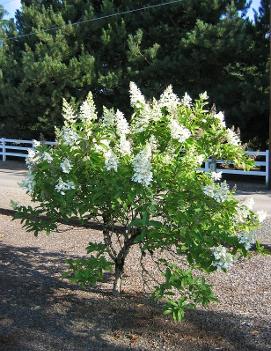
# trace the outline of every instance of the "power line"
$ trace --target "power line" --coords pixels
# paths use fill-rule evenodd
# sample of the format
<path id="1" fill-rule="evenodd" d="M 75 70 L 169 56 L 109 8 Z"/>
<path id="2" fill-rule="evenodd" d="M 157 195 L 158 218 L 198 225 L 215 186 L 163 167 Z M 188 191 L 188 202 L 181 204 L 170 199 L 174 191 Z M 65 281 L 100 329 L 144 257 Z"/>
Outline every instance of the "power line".
<path id="1" fill-rule="evenodd" d="M 179 3 L 184 0 L 174 0 L 167 2 L 158 4 L 150 5 L 143 7 L 135 9 L 123 11 L 106 15 L 99 17 L 78 21 L 71 23 L 65 24 L 61 26 L 54 26 L 34 32 L 29 33 L 11 37 L 2 38 L 2 40 L 16 40 L 22 38 L 29 37 L 35 35 L 40 32 L 50 32 L 48 31 L 59 29 L 68 26 L 73 25 L 71 26 L 78 25 L 84 23 L 96 22 L 101 20 L 119 16 L 126 15 L 137 12 L 139 12 L 151 9 L 156 8 L 167 6 L 172 4 Z"/>

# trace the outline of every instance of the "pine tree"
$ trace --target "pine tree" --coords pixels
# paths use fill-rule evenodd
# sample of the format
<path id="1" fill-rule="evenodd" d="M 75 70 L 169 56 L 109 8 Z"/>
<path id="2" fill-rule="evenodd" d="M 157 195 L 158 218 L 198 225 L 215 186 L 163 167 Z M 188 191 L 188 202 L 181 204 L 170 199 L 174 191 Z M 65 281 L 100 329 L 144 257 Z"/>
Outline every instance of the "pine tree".
<path id="1" fill-rule="evenodd" d="M 173 85 L 175 91 L 180 95 L 188 91 L 193 97 L 207 89 L 212 101 L 217 101 L 217 109 L 225 110 L 226 119 L 229 126 L 233 124 L 240 126 L 242 137 L 246 140 L 260 134 L 264 126 L 256 130 L 248 125 L 259 116 L 260 102 L 251 108 L 256 93 L 263 100 L 260 89 L 258 59 L 256 61 L 255 26 L 245 18 L 248 1 L 242 0 L 231 1 L 230 6 L 228 0 L 185 0 L 167 6 L 153 8 L 93 21 L 95 18 L 164 2 L 155 0 L 150 1 L 134 0 L 68 0 L 64 1 L 50 0 L 22 0 L 22 10 L 17 12 L 16 32 L 13 27 L 6 31 L 6 36 L 18 36 L 16 40 L 5 40 L 4 49 L 6 57 L 6 64 L 2 67 L 3 77 L 0 81 L 0 115 L 3 133 L 13 132 L 17 136 L 37 136 L 42 133 L 47 137 L 53 137 L 55 126 L 62 124 L 60 105 L 63 97 L 70 101 L 73 97 L 80 103 L 91 89 L 101 111 L 102 105 L 113 106 L 120 106 L 124 112 L 128 112 L 128 101 L 127 88 L 130 80 L 134 81 L 140 86 L 147 97 L 156 96 L 169 84 Z M 71 25 L 77 21 L 81 24 Z"/>

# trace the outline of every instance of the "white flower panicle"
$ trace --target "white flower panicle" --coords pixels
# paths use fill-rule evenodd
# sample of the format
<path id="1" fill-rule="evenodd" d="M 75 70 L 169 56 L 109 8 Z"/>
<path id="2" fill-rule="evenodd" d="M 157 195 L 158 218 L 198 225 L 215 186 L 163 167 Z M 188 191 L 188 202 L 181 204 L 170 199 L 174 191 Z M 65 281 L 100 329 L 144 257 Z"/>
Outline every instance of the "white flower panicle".
<path id="1" fill-rule="evenodd" d="M 260 223 L 264 222 L 267 216 L 267 213 L 265 211 L 261 210 L 256 212 L 258 219 Z"/>
<path id="2" fill-rule="evenodd" d="M 199 96 L 201 100 L 208 100 L 209 98 L 209 97 L 206 91 L 202 93 L 199 95 Z"/>
<path id="3" fill-rule="evenodd" d="M 121 111 L 117 110 L 116 113 L 116 122 L 117 132 L 120 137 L 124 135 L 124 136 L 128 134 L 130 130 L 129 127 L 129 125 L 126 119 Z"/>
<path id="4" fill-rule="evenodd" d="M 196 162 L 200 165 L 202 165 L 203 161 L 204 163 L 205 157 L 204 155 L 198 155 L 196 158 Z"/>
<path id="5" fill-rule="evenodd" d="M 28 149 L 28 155 L 26 159 L 26 164 L 30 167 L 36 163 L 38 158 L 37 157 L 38 154 L 36 150 L 32 149 Z"/>
<path id="6" fill-rule="evenodd" d="M 41 146 L 41 142 L 34 139 L 33 138 L 32 143 L 33 147 L 36 148 L 40 146 Z"/>
<path id="7" fill-rule="evenodd" d="M 143 131 L 147 129 L 151 121 L 159 121 L 162 115 L 161 110 L 159 104 L 157 100 L 153 99 L 152 107 L 151 105 L 146 103 L 140 115 L 141 116 L 135 116 L 135 121 L 133 118 L 133 131 L 137 133 L 143 132 Z"/>
<path id="8" fill-rule="evenodd" d="M 245 223 L 249 218 L 253 209 L 255 202 L 253 198 L 251 197 L 252 198 L 248 198 L 237 206 L 236 211 L 237 209 L 234 220 L 238 223 Z"/>
<path id="9" fill-rule="evenodd" d="M 221 125 L 224 127 L 226 127 L 224 113 L 221 111 L 217 113 L 214 115 L 215 118 L 219 120 Z"/>
<path id="10" fill-rule="evenodd" d="M 229 269 L 232 265 L 234 261 L 234 259 L 233 255 L 229 253 L 225 247 L 221 245 L 217 246 L 219 247 L 213 247 L 211 250 L 215 260 L 212 263 L 213 266 L 217 268 L 217 270 L 225 270 Z"/>
<path id="11" fill-rule="evenodd" d="M 158 102 L 160 107 L 166 107 L 169 111 L 170 112 L 174 111 L 176 108 L 180 103 L 180 101 L 178 97 L 174 92 L 173 94 L 173 89 L 171 85 L 169 85 L 165 90 L 160 97 L 159 102 Z"/>
<path id="12" fill-rule="evenodd" d="M 127 140 L 126 135 L 129 134 L 130 130 L 129 125 L 126 119 L 121 111 L 117 110 L 115 116 L 116 121 L 116 125 L 117 133 L 120 138 L 119 143 L 119 149 L 121 154 L 126 155 L 130 155 L 131 151 L 131 145 L 129 141 Z"/>
<path id="13" fill-rule="evenodd" d="M 186 92 L 181 100 L 181 104 L 187 107 L 191 107 L 192 105 L 192 99 L 188 93 Z"/>
<path id="14" fill-rule="evenodd" d="M 150 147 L 152 151 L 153 151 L 157 150 L 158 146 L 158 142 L 154 135 L 151 135 L 148 142 L 149 142 Z"/>
<path id="15" fill-rule="evenodd" d="M 64 120 L 68 122 L 69 123 L 74 123 L 76 119 L 76 115 L 73 109 L 69 103 L 64 99 L 63 100 L 63 106 L 62 113 Z"/>
<path id="16" fill-rule="evenodd" d="M 36 185 L 33 174 L 32 175 L 31 171 L 28 171 L 28 173 L 26 177 L 19 183 L 19 186 L 25 189 L 27 193 L 32 194 L 34 191 L 35 183 Z"/>
<path id="17" fill-rule="evenodd" d="M 30 169 L 33 165 L 37 164 L 42 161 L 46 161 L 46 162 L 50 163 L 53 161 L 53 157 L 47 152 L 41 152 L 37 150 L 29 149 L 28 150 L 28 156 L 26 159 L 26 163 Z"/>
<path id="18" fill-rule="evenodd" d="M 240 223 L 245 223 L 249 218 L 250 214 L 250 210 L 245 206 L 243 204 L 239 204 L 236 209 L 236 213 L 234 217 L 235 222 Z"/>
<path id="19" fill-rule="evenodd" d="M 72 168 L 72 164 L 71 163 L 69 160 L 70 159 L 65 158 L 61 163 L 60 166 L 62 170 L 63 173 L 69 174 Z"/>
<path id="20" fill-rule="evenodd" d="M 227 139 L 228 143 L 232 144 L 233 145 L 239 145 L 241 143 L 240 138 L 233 130 L 229 129 L 227 129 Z"/>
<path id="21" fill-rule="evenodd" d="M 109 109 L 104 106 L 103 107 L 103 111 L 102 122 L 104 126 L 109 127 L 113 127 L 115 125 L 116 117 L 115 113 L 113 109 Z"/>
<path id="22" fill-rule="evenodd" d="M 76 144 L 76 143 L 79 139 L 79 137 L 77 133 L 71 129 L 66 127 L 64 127 L 61 132 L 62 138 L 64 143 L 71 146 L 72 145 Z"/>
<path id="23" fill-rule="evenodd" d="M 65 182 L 65 181 L 62 180 L 62 178 L 59 178 L 58 182 L 55 186 L 56 191 L 60 193 L 61 195 L 65 195 L 66 191 L 68 191 L 76 188 L 74 182 L 70 181 Z"/>
<path id="24" fill-rule="evenodd" d="M 87 97 L 85 101 L 81 104 L 79 115 L 81 120 L 85 121 L 89 121 L 96 120 L 97 118 L 97 114 L 95 105 L 93 100 L 93 96 L 91 92 L 89 92 Z"/>
<path id="25" fill-rule="evenodd" d="M 118 168 L 118 159 L 114 152 L 110 149 L 104 153 L 105 161 L 105 167 L 107 171 L 114 170 L 116 172 Z"/>
<path id="26" fill-rule="evenodd" d="M 171 135 L 172 138 L 177 140 L 181 143 L 185 142 L 191 135 L 191 132 L 186 128 L 180 125 L 179 124 L 175 119 L 172 119 L 169 124 Z"/>
<path id="27" fill-rule="evenodd" d="M 239 243 L 243 245 L 246 250 L 249 250 L 252 246 L 252 245 L 256 243 L 256 239 L 254 234 L 250 233 L 243 234 L 243 233 L 238 235 Z"/>
<path id="28" fill-rule="evenodd" d="M 130 82 L 130 98 L 131 106 L 134 107 L 142 107 L 142 105 L 145 105 L 145 99 L 139 88 L 138 88 L 134 82 Z"/>
<path id="29" fill-rule="evenodd" d="M 119 150 L 120 148 L 120 153 L 123 155 L 130 155 L 131 153 L 131 146 L 130 141 L 126 139 L 125 135 L 123 135 L 120 137 Z"/>
<path id="30" fill-rule="evenodd" d="M 146 130 L 150 122 L 149 114 L 145 113 L 143 115 L 138 118 L 134 121 L 133 130 L 136 133 L 140 133 Z"/>
<path id="31" fill-rule="evenodd" d="M 133 162 L 133 169 L 134 173 L 132 177 L 132 181 L 139 183 L 146 187 L 149 186 L 153 179 L 152 167 L 151 162 L 152 153 L 152 149 L 150 144 L 147 144 L 142 151 L 141 151 L 134 157 Z"/>
<path id="32" fill-rule="evenodd" d="M 214 181 L 218 181 L 221 180 L 222 176 L 222 172 L 211 172 L 211 177 Z"/>
<path id="33" fill-rule="evenodd" d="M 40 156 L 40 159 L 49 163 L 51 163 L 53 161 L 53 157 L 47 152 L 43 152 Z"/>
<path id="34" fill-rule="evenodd" d="M 228 197 L 229 192 L 229 188 L 226 182 L 225 181 L 219 185 L 211 184 L 213 185 L 208 185 L 203 187 L 203 193 L 209 197 L 213 198 L 216 201 L 220 203 L 222 203 L 226 201 Z"/>

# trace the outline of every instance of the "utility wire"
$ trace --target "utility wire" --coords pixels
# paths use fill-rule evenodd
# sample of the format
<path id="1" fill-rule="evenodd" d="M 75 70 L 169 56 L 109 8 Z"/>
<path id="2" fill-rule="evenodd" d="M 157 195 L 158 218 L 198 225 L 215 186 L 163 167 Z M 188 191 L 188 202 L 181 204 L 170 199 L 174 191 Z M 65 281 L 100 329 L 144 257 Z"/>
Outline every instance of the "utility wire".
<path id="1" fill-rule="evenodd" d="M 48 32 L 52 30 L 60 29 L 67 26 L 73 26 L 78 25 L 83 23 L 87 23 L 99 21 L 101 20 L 119 16 L 126 15 L 151 9 L 156 8 L 167 6 L 173 4 L 179 3 L 184 0 L 175 0 L 167 2 L 158 4 L 150 5 L 143 7 L 135 9 L 123 11 L 106 15 L 99 17 L 95 17 L 95 18 L 78 21 L 66 24 L 59 26 L 53 26 L 51 27 L 26 34 L 22 34 L 17 36 L 2 38 L 3 42 L 5 40 L 16 40 L 22 38 L 29 37 L 35 35 L 40 32 Z"/>

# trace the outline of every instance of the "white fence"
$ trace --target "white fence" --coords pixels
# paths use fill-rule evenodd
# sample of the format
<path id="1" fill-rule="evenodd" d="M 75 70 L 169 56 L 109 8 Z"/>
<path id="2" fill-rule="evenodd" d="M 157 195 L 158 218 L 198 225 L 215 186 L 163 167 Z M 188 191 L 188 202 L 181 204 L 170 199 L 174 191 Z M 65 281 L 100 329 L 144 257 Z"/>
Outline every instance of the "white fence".
<path id="1" fill-rule="evenodd" d="M 219 172 L 221 171 L 224 174 L 235 174 L 240 175 L 259 176 L 264 177 L 267 185 L 270 177 L 268 164 L 270 159 L 268 150 L 265 151 L 247 151 L 246 153 L 251 156 L 255 157 L 255 169 L 248 171 L 238 169 L 230 168 L 221 168 L 218 166 L 222 164 L 233 165 L 232 162 L 220 160 L 216 160 L 216 171 Z M 6 161 L 7 156 L 23 158 L 27 157 L 29 149 L 33 148 L 33 140 L 24 140 L 14 139 L 0 138 L 0 154 L 2 157 L 2 161 Z M 205 162 L 204 171 L 210 171 L 210 160 Z M 48 145 L 55 145 L 55 142 L 51 142 L 45 141 L 44 143 Z"/>
<path id="2" fill-rule="evenodd" d="M 0 156 L 2 156 L 2 161 L 6 161 L 7 156 L 23 158 L 26 158 L 28 155 L 28 150 L 33 148 L 33 140 L 10 139 L 4 138 L 0 138 Z M 48 145 L 53 145 L 56 143 L 54 142 L 45 141 L 44 143 Z"/>
<path id="3" fill-rule="evenodd" d="M 251 170 L 247 171 L 240 169 L 235 169 L 234 167 L 230 168 L 231 167 L 221 168 L 222 164 L 229 166 L 233 166 L 233 162 L 222 160 L 215 160 L 216 172 L 222 172 L 222 174 L 231 174 L 240 175 L 257 176 L 264 177 L 266 185 L 268 185 L 270 176 L 269 171 L 269 162 L 271 162 L 269 152 L 268 150 L 264 151 L 246 151 L 246 154 L 252 156 L 255 160 L 255 168 Z M 205 162 L 204 171 L 208 171 L 211 169 L 210 164 L 212 163 L 212 159 Z"/>

